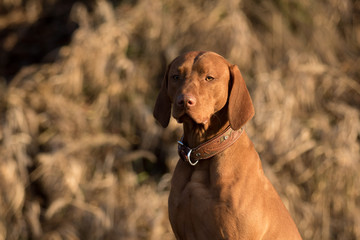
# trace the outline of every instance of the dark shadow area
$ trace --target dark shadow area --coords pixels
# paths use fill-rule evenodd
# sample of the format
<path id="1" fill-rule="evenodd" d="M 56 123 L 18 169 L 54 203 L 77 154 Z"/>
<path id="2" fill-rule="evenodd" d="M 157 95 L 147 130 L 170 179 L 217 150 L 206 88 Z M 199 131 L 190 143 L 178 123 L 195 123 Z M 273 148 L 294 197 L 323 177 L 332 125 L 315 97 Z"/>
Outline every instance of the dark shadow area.
<path id="1" fill-rule="evenodd" d="M 42 9 L 43 9 L 38 20 L 31 24 L 24 22 L 5 27 L 4 29 L 0 31 L 0 76 L 3 76 L 9 83 L 11 80 L 22 67 L 37 63 L 53 62 L 56 58 L 61 47 L 70 43 L 73 33 L 79 26 L 69 18 L 71 10 L 74 4 L 79 1 L 69 0 L 62 0 L 51 4 L 47 3 L 43 3 Z M 9 50 L 4 47 L 6 39 L 11 35 L 16 37 L 16 44 Z M 81 2 L 91 11 L 93 1 L 80 1 Z"/>

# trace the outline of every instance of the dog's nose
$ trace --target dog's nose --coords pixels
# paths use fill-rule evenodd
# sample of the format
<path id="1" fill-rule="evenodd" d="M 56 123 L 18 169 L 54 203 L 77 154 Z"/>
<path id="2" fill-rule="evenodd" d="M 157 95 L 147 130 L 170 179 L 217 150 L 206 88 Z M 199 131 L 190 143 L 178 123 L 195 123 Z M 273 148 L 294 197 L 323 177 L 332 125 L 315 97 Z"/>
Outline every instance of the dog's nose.
<path id="1" fill-rule="evenodd" d="M 176 104 L 180 107 L 184 107 L 188 108 L 194 106 L 196 103 L 196 99 L 195 97 L 191 95 L 182 94 L 177 97 L 177 99 Z"/>

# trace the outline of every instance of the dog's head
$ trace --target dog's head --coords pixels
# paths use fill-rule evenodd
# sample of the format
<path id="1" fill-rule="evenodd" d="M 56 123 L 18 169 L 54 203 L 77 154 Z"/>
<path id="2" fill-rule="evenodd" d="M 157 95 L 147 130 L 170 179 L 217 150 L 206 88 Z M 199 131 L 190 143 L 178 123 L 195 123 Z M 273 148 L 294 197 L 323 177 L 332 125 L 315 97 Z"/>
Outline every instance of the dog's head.
<path id="1" fill-rule="evenodd" d="M 236 130 L 243 126 L 249 120 L 253 117 L 254 113 L 253 105 L 245 83 L 237 66 L 229 63 L 221 56 L 212 52 L 201 52 L 196 51 L 187 53 L 176 58 L 170 63 L 165 74 L 160 92 L 157 98 L 154 110 L 154 116 L 164 128 L 168 125 L 172 111 L 173 117 L 179 122 L 192 121 L 198 124 L 208 124 L 212 117 L 219 111 L 227 106 L 228 119 L 232 128 Z"/>

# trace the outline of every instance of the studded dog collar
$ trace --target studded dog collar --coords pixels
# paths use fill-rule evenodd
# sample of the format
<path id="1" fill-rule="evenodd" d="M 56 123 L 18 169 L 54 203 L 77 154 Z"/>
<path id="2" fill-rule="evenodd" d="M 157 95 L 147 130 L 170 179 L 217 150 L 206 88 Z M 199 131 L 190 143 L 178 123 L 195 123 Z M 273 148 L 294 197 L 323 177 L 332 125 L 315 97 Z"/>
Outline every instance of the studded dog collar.
<path id="1" fill-rule="evenodd" d="M 207 159 L 223 151 L 230 146 L 240 137 L 243 132 L 243 127 L 238 130 L 233 130 L 229 125 L 223 132 L 194 148 L 190 148 L 183 143 L 183 136 L 178 143 L 178 152 L 181 159 L 189 163 L 190 165 L 195 166 L 198 162 L 198 161 L 203 159 Z"/>

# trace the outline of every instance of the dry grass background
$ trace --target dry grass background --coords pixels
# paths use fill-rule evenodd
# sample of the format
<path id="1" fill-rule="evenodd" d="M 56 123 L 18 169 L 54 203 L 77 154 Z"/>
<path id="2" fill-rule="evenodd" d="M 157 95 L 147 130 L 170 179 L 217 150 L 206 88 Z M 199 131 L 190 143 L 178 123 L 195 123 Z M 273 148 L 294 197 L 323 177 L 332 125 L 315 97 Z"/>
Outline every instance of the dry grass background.
<path id="1" fill-rule="evenodd" d="M 152 107 L 166 66 L 172 58 L 187 50 L 210 50 L 218 52 L 240 67 L 249 87 L 256 108 L 256 116 L 247 126 L 247 130 L 261 156 L 266 173 L 277 189 L 299 228 L 304 239 L 360 239 L 360 57 L 360 0 L 340 0 L 304 1 L 288 0 L 166 1 L 162 0 L 112 1 L 0 0 L 0 239 L 174 239 L 167 218 L 167 198 L 171 173 L 176 160 L 176 141 L 181 134 L 181 127 L 172 121 L 166 131 L 157 126 L 152 116 Z"/>

